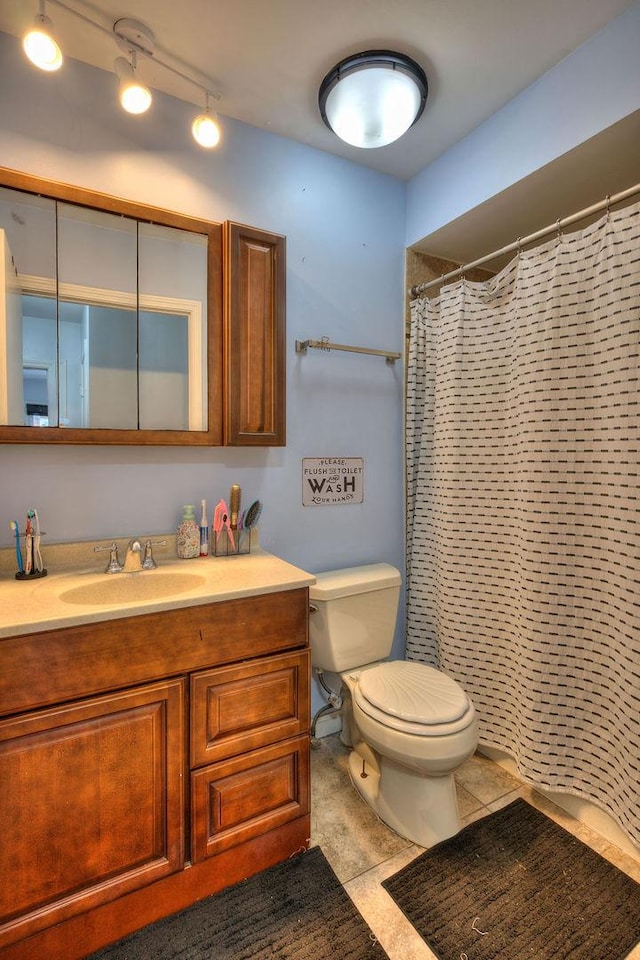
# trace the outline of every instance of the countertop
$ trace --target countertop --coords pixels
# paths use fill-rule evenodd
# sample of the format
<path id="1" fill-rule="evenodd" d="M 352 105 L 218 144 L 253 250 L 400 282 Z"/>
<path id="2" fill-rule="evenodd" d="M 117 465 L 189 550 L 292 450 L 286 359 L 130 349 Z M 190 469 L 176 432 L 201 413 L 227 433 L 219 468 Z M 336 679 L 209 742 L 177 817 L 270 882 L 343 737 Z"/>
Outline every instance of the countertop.
<path id="1" fill-rule="evenodd" d="M 104 565 L 102 559 L 97 570 L 95 561 L 90 569 L 61 571 L 33 581 L 17 581 L 12 573 L 0 572 L 0 638 L 40 632 L 60 628 L 221 601 L 306 587 L 316 582 L 314 576 L 257 547 L 251 554 L 219 558 L 203 557 L 190 560 L 158 559 L 158 569 L 132 573 L 105 574 L 102 570 Z M 62 599 L 60 595 L 88 587 L 96 591 L 95 602 L 79 602 L 77 591 L 73 602 Z M 97 599 L 103 585 L 106 593 L 113 590 L 118 594 L 137 593 L 137 583 L 146 599 Z M 172 582 L 174 576 L 176 584 L 180 584 L 181 592 L 164 592 L 164 584 Z M 188 584 L 185 575 L 194 576 L 194 582 Z M 110 586 L 111 581 L 119 581 L 120 586 Z"/>

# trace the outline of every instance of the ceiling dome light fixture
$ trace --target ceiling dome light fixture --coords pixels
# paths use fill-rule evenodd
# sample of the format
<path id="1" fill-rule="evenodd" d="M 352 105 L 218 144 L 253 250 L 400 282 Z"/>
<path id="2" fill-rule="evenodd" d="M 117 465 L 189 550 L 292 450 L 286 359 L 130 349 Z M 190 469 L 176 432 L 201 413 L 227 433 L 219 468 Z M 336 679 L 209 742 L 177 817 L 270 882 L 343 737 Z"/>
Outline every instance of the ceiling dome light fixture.
<path id="1" fill-rule="evenodd" d="M 40 0 L 40 8 L 34 24 L 23 38 L 23 48 L 30 61 L 39 69 L 49 72 L 57 71 L 62 65 L 63 59 L 61 50 L 52 32 L 52 22 L 44 13 L 44 0 Z"/>
<path id="2" fill-rule="evenodd" d="M 197 115 L 192 124 L 192 134 L 197 143 L 204 148 L 212 148 L 217 146 L 221 138 L 221 130 L 216 116 L 211 114 L 209 104 L 209 94 L 207 91 L 206 96 L 206 100 L 205 113 Z"/>
<path id="3" fill-rule="evenodd" d="M 387 50 L 370 50 L 345 58 L 326 75 L 319 89 L 319 109 L 325 124 L 346 143 L 362 148 L 377 148 L 391 143 L 400 138 L 421 116 L 427 100 L 428 86 L 426 74 L 419 64 L 407 56 Z"/>

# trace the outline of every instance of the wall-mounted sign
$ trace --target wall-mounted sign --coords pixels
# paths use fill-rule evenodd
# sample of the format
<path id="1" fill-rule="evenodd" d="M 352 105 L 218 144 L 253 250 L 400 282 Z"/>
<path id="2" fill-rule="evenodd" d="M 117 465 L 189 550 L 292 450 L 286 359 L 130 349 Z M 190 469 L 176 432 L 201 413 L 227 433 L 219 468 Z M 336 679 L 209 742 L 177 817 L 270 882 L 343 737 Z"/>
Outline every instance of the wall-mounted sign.
<path id="1" fill-rule="evenodd" d="M 302 501 L 304 506 L 347 504 L 362 503 L 364 498 L 364 458 L 303 458 L 302 463 Z"/>

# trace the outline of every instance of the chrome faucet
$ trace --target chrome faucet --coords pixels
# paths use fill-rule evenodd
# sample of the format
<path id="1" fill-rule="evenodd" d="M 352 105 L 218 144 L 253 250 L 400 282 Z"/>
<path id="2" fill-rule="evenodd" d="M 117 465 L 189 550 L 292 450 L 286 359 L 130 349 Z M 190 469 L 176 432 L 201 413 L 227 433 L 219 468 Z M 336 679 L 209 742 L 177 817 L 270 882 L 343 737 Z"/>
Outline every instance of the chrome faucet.
<path id="1" fill-rule="evenodd" d="M 156 545 L 167 545 L 167 539 L 153 541 L 148 538 L 145 542 L 144 558 L 142 562 L 142 570 L 156 569 L 157 564 L 153 556 L 152 547 Z"/>
<path id="2" fill-rule="evenodd" d="M 167 545 L 167 539 L 157 540 L 145 539 L 144 552 L 139 539 L 133 538 L 128 543 L 124 565 L 120 561 L 116 541 L 107 546 L 94 546 L 94 552 L 109 551 L 109 560 L 105 572 L 110 574 L 122 572 L 131 573 L 155 569 L 157 565 L 152 552 L 153 546 Z"/>
<path id="3" fill-rule="evenodd" d="M 118 547 L 115 541 L 107 546 L 94 546 L 94 552 L 98 553 L 108 550 L 109 552 L 109 561 L 105 570 L 105 573 L 110 574 L 122 572 L 123 567 L 120 561 L 118 553 Z"/>
<path id="4" fill-rule="evenodd" d="M 129 573 L 142 571 L 142 547 L 139 540 L 133 538 L 128 544 L 123 568 L 123 572 Z"/>

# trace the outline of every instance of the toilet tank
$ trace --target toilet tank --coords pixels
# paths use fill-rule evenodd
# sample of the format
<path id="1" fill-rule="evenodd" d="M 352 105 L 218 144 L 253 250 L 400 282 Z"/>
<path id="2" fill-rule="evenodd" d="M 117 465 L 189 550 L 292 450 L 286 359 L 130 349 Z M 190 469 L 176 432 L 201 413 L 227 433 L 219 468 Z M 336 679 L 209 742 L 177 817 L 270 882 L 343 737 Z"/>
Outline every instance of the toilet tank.
<path id="1" fill-rule="evenodd" d="M 309 625 L 312 665 L 327 671 L 340 673 L 387 657 L 392 647 L 402 575 L 395 567 L 384 563 L 379 563 L 330 571 L 316 575 L 317 582 L 309 588 L 311 609 Z"/>

